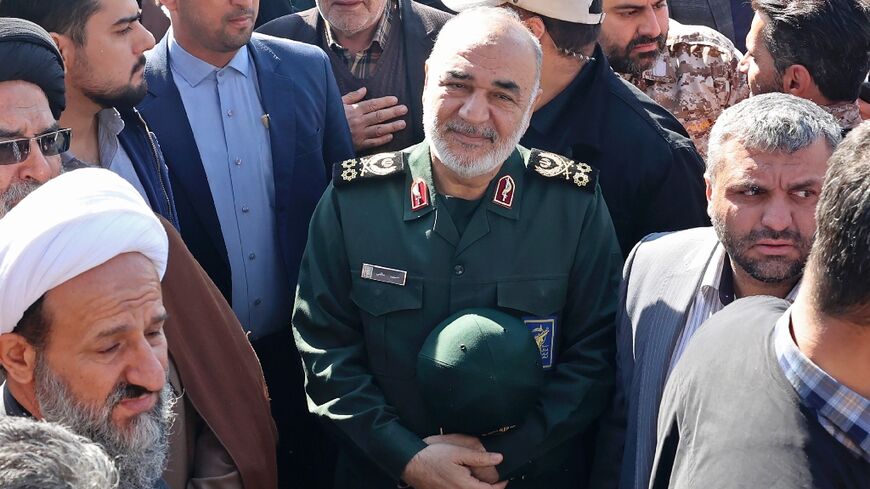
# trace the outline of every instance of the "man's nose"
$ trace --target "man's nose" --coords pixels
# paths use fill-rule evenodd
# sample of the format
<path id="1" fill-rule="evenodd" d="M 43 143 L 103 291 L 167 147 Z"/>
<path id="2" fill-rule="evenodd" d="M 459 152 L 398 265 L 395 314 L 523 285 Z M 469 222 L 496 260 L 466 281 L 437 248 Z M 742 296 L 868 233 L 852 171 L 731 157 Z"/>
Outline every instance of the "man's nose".
<path id="1" fill-rule="evenodd" d="M 478 91 L 472 91 L 472 93 L 466 98 L 459 111 L 459 115 L 466 121 L 470 123 L 477 124 L 485 122 L 489 119 L 489 104 L 485 93 Z"/>
<path id="2" fill-rule="evenodd" d="M 30 152 L 27 159 L 18 164 L 18 178 L 23 181 L 29 180 L 44 183 L 58 174 L 60 163 L 58 156 L 52 156 L 48 157 L 43 154 L 36 141 L 31 140 Z"/>
<path id="3" fill-rule="evenodd" d="M 126 375 L 126 381 L 130 384 L 140 386 L 152 392 L 159 392 L 165 384 L 167 372 L 165 366 L 166 365 L 165 358 L 166 352 L 165 345 L 161 347 L 154 347 L 144 338 L 139 343 L 131 348 Z"/>
<path id="4" fill-rule="evenodd" d="M 655 12 L 652 8 L 644 9 L 642 16 L 641 23 L 638 29 L 638 34 L 652 38 L 656 38 L 662 34 L 662 30 Z"/>

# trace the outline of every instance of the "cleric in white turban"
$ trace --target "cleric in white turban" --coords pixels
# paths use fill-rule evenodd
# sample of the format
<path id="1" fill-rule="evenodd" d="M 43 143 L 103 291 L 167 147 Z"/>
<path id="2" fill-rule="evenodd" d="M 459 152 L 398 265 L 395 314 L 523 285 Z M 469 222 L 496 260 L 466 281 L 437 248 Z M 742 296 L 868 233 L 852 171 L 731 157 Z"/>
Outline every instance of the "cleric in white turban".
<path id="1" fill-rule="evenodd" d="M 122 488 L 166 489 L 162 474 L 167 459 L 169 430 L 173 419 L 173 394 L 167 381 L 169 362 L 164 326 L 168 313 L 164 306 L 161 280 L 166 270 L 169 248 L 166 230 L 139 194 L 128 182 L 108 170 L 87 168 L 70 172 L 50 180 L 29 194 L 0 220 L 0 362 L 7 376 L 0 397 L 0 416 L 24 416 L 63 424 L 71 430 L 100 444 L 117 464 Z"/>
<path id="2" fill-rule="evenodd" d="M 165 230 L 138 192 L 125 180 L 108 170 L 88 168 L 69 172 L 49 181 L 33 192 L 0 220 L 0 334 L 12 331 L 26 310 L 49 290 L 123 253 L 138 252 L 150 260 L 161 280 L 166 269 L 168 244 Z"/>

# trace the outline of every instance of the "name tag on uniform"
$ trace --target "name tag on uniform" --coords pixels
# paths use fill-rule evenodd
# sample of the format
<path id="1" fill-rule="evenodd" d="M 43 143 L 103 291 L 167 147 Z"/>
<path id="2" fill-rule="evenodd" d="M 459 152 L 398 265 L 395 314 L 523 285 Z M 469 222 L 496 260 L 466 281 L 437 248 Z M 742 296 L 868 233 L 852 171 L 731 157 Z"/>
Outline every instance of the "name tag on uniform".
<path id="1" fill-rule="evenodd" d="M 361 278 L 386 283 L 402 286 L 406 285 L 407 271 L 395 269 L 364 263 L 362 267 Z"/>
<path id="2" fill-rule="evenodd" d="M 551 369 L 555 362 L 555 339 L 557 327 L 557 316 L 550 317 L 529 317 L 523 318 L 524 322 L 534 339 L 540 354 L 543 369 Z"/>

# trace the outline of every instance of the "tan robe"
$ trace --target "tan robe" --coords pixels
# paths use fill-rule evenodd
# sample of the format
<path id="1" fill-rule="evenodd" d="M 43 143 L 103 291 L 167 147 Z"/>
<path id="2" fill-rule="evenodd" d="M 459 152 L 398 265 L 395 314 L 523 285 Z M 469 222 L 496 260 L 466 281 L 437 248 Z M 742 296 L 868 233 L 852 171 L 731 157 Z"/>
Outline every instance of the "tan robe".
<path id="1" fill-rule="evenodd" d="M 169 316 L 165 326 L 171 362 L 170 381 L 174 389 L 181 397 L 176 407 L 177 417 L 171 438 L 170 459 L 164 478 L 172 489 L 277 489 L 277 469 L 276 458 L 277 432 L 272 418 L 264 379 L 257 358 L 232 310 L 211 280 L 188 251 L 177 231 L 166 221 L 160 218 L 168 234 L 170 247 L 167 271 L 162 283 L 164 304 Z"/>

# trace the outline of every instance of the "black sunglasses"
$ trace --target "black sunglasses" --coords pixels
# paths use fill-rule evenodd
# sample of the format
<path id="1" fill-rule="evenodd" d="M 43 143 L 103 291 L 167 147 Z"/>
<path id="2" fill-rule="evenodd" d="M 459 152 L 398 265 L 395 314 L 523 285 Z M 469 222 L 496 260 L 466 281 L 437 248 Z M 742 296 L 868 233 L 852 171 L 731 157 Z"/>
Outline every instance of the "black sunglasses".
<path id="1" fill-rule="evenodd" d="M 66 128 L 29 138 L 23 138 L 4 141 L 0 141 L 0 165 L 8 165 L 20 163 L 26 160 L 30 156 L 31 141 L 35 141 L 40 150 L 44 156 L 54 156 L 67 151 L 69 149 L 71 140 L 71 129 Z"/>

